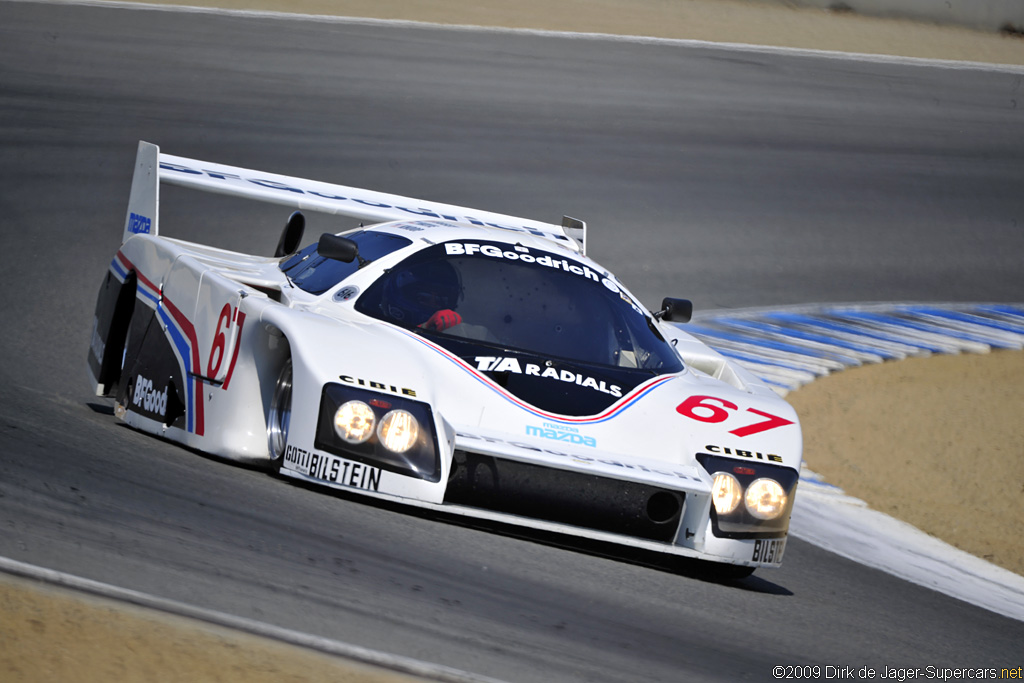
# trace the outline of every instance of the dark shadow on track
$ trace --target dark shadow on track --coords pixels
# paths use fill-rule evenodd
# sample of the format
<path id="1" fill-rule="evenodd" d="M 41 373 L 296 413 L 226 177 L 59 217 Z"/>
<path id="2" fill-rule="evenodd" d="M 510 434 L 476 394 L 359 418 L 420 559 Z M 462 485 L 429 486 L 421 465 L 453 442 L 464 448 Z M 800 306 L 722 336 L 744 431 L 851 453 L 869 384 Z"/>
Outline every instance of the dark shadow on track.
<path id="1" fill-rule="evenodd" d="M 112 404 L 105 404 L 90 402 L 85 405 L 95 413 L 114 417 L 114 409 Z"/>

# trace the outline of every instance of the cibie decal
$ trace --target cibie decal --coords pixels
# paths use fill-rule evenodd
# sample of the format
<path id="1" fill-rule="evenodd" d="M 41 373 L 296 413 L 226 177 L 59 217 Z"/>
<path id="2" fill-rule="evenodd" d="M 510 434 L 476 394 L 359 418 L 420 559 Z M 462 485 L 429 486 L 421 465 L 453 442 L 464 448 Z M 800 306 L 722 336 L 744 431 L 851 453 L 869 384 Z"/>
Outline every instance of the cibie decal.
<path id="1" fill-rule="evenodd" d="M 783 463 L 783 458 L 776 454 L 766 454 L 754 451 L 724 447 L 709 444 L 705 446 L 705 450 L 710 453 L 717 455 L 725 455 L 742 458 L 751 459 L 764 460 L 779 463 Z"/>
<path id="2" fill-rule="evenodd" d="M 505 372 L 552 379 L 568 383 L 572 383 L 608 394 L 617 398 L 622 397 L 622 388 L 617 385 L 609 385 L 603 380 L 599 381 L 581 374 L 574 373 L 568 370 L 558 370 L 552 367 L 543 368 L 538 364 L 529 363 L 521 364 L 517 358 L 502 357 L 476 356 L 473 360 L 476 364 L 476 369 L 485 372 L 493 372 L 498 373 Z"/>
<path id="3" fill-rule="evenodd" d="M 529 425 L 525 427 L 527 436 L 533 436 L 545 439 L 565 442 L 590 447 L 596 447 L 597 443 L 593 437 L 579 434 L 579 429 L 566 425 L 562 425 L 551 423 L 544 423 L 541 427 Z"/>
<path id="4" fill-rule="evenodd" d="M 132 400 L 134 405 L 148 412 L 160 415 L 162 418 L 166 415 L 168 395 L 168 388 L 165 386 L 162 392 L 154 390 L 152 381 L 139 374 L 136 379 Z"/>
<path id="5" fill-rule="evenodd" d="M 341 375 L 338 379 L 347 384 L 356 385 L 379 391 L 383 391 L 415 398 L 417 395 L 416 391 L 410 388 L 395 386 L 376 381 L 367 380 L 360 378 L 347 375 Z"/>

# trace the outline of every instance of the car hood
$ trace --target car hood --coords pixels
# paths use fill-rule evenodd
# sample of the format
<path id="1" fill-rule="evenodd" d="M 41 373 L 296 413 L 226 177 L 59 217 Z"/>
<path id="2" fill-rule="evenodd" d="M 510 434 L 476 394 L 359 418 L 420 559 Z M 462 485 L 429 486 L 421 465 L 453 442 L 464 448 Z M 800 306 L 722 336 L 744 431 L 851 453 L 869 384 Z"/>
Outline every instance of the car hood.
<path id="1" fill-rule="evenodd" d="M 571 457 L 579 461 L 601 459 L 608 462 L 645 461 L 678 464 L 693 463 L 696 453 L 703 452 L 760 460 L 799 469 L 802 456 L 799 420 L 790 405 L 765 387 L 743 390 L 687 366 L 681 372 L 661 375 L 572 363 L 506 351 L 468 341 L 439 343 L 439 338 L 356 315 L 343 320 L 304 315 L 306 333 L 291 335 L 294 350 L 322 381 L 343 381 L 411 396 L 428 404 L 447 426 L 457 448 L 524 457 Z M 338 341 L 325 346 L 327 337 Z"/>
<path id="2" fill-rule="evenodd" d="M 679 373 L 665 374 L 578 364 L 508 351 L 496 352 L 493 347 L 445 340 L 444 346 L 435 338 L 400 329 L 424 364 L 439 372 L 434 404 L 456 431 L 456 446 L 508 455 L 518 451 L 524 457 L 565 457 L 608 463 L 639 461 L 692 463 L 696 452 L 706 452 L 798 468 L 803 455 L 799 421 L 791 406 L 771 391 L 743 390 L 688 368 Z"/>

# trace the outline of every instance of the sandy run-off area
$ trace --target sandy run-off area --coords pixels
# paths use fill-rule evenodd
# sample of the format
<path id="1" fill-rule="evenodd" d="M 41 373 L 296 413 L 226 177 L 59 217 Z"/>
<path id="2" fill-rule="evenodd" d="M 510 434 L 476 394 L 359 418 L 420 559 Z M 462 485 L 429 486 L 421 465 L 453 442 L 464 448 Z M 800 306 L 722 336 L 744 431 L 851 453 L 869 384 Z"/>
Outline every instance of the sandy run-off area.
<path id="1" fill-rule="evenodd" d="M 1024 40 L 1018 37 L 981 32 L 950 26 L 927 25 L 910 21 L 872 18 L 808 8 L 798 9 L 779 3 L 750 2 L 737 0 L 491 0 L 289 0 L 185 0 L 179 4 L 262 11 L 284 11 L 303 14 L 393 19 L 438 23 L 655 37 L 952 60 L 1024 65 Z M 141 0 L 156 5 L 158 0 Z"/>
<path id="2" fill-rule="evenodd" d="M 875 508 L 903 520 L 954 545 L 1024 575 L 1024 431 L 1018 414 L 1024 402 L 1024 352 L 998 352 L 979 356 L 946 356 L 861 367 L 818 380 L 788 397 L 800 414 L 805 436 L 805 458 L 810 468 Z M 410 677 L 197 621 L 40 584 L 0 572 L 0 681 L 24 681 L 404 681 Z M 226 8 L 581 32 L 606 33 L 1024 65 L 1024 39 L 960 29 L 729 0 L 481 0 L 253 0 L 221 0 L 215 4 Z"/>
<path id="3" fill-rule="evenodd" d="M 860 367 L 816 380 L 787 397 L 800 416 L 803 430 L 805 464 L 825 479 L 878 510 L 909 523 L 961 549 L 1024 576 L 1024 436 L 1020 410 L 1024 403 L 1024 351 L 998 351 L 982 355 L 935 356 Z"/>

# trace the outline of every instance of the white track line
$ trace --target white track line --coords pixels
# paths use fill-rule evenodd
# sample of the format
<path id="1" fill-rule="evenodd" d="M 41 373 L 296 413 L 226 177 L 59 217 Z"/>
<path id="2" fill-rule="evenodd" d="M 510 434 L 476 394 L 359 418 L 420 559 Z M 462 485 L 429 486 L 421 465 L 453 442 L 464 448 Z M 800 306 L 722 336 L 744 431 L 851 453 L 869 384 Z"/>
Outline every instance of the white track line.
<path id="1" fill-rule="evenodd" d="M 445 666 L 436 665 L 307 634 L 228 614 L 198 607 L 28 564 L 0 556 L 0 571 L 136 605 L 225 627 L 254 635 L 268 638 L 332 655 L 441 683 L 503 683 L 499 680 L 472 674 Z"/>
<path id="2" fill-rule="evenodd" d="M 624 35 L 590 32 L 577 32 L 471 25 L 434 23 L 420 21 L 303 14 L 271 11 L 226 9 L 213 7 L 199 7 L 168 4 L 135 3 L 112 0 L 6 0 L 18 2 L 33 2 L 154 11 L 164 11 L 235 16 L 272 20 L 301 21 L 354 25 L 383 26 L 406 28 L 531 35 L 566 39 L 591 40 L 673 46 L 772 55 L 811 57 L 882 64 L 1024 74 L 1024 66 L 968 61 L 934 59 L 775 46 L 713 41 Z"/>

